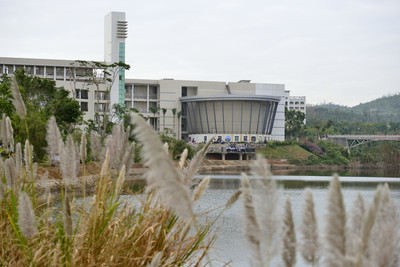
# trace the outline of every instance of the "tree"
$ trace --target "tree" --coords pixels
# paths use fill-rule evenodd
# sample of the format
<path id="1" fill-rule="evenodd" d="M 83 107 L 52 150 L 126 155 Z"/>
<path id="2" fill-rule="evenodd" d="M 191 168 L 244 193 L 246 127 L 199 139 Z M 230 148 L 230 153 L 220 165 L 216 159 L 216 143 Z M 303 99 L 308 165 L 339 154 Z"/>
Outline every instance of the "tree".
<path id="1" fill-rule="evenodd" d="M 288 138 L 292 139 L 296 138 L 301 134 L 304 123 L 305 115 L 304 113 L 300 111 L 290 110 L 286 108 L 285 109 L 285 134 Z"/>
<path id="2" fill-rule="evenodd" d="M 43 158 L 45 154 L 44 148 L 47 144 L 45 139 L 46 133 L 46 125 L 47 121 L 51 116 L 55 116 L 60 129 L 65 133 L 73 131 L 76 125 L 82 121 L 82 113 L 80 109 L 79 103 L 75 100 L 69 97 L 69 92 L 62 88 L 55 87 L 55 81 L 41 78 L 34 76 L 26 75 L 25 70 L 18 70 L 14 73 L 21 96 L 26 108 L 26 115 L 24 120 L 19 117 L 15 111 L 11 117 L 14 129 L 15 141 L 24 143 L 28 136 L 27 129 L 29 132 L 29 141 L 34 147 L 34 152 L 38 158 Z"/>
<path id="3" fill-rule="evenodd" d="M 110 95 L 111 89 L 115 81 L 118 80 L 120 69 L 130 70 L 130 66 L 122 62 L 117 62 L 110 64 L 106 64 L 101 62 L 91 61 L 84 61 L 78 60 L 71 64 L 70 75 L 73 90 L 78 90 L 77 85 L 78 80 L 82 82 L 80 88 L 85 88 L 89 85 L 93 85 L 96 87 L 97 101 L 97 108 L 100 109 L 100 87 L 103 87 L 105 92 L 105 98 L 106 102 L 103 110 L 97 110 L 95 113 L 97 124 L 97 130 L 101 137 L 102 142 L 103 141 L 107 132 L 107 126 L 109 123 L 109 117 Z"/>
<path id="4" fill-rule="evenodd" d="M 175 134 L 175 120 L 177 109 L 175 108 L 172 109 L 173 117 L 173 130 Z"/>
<path id="5" fill-rule="evenodd" d="M 167 111 L 167 109 L 165 108 L 161 108 L 163 115 L 163 131 L 165 131 L 165 115 Z"/>
<path id="6" fill-rule="evenodd" d="M 154 113 L 153 114 L 153 122 L 154 126 L 153 124 L 154 131 L 157 131 L 156 126 L 156 113 L 158 112 L 159 108 L 160 107 L 149 107 L 150 112 Z"/>
<path id="7" fill-rule="evenodd" d="M 12 102 L 13 97 L 11 91 L 11 82 L 9 76 L 8 78 L 6 74 L 3 74 L 0 78 L 0 114 L 6 114 L 9 118 L 15 112 L 15 108 Z"/>
<path id="8" fill-rule="evenodd" d="M 177 114 L 178 123 L 177 136 L 178 139 L 181 139 L 180 132 L 181 125 L 180 120 L 182 113 L 182 111 L 179 111 Z"/>

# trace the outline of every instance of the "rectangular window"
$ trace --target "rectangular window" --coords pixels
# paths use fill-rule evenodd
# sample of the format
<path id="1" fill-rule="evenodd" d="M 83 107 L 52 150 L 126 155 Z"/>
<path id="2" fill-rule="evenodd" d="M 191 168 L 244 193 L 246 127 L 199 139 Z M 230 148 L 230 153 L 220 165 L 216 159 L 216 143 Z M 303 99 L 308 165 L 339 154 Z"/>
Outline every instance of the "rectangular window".
<path id="1" fill-rule="evenodd" d="M 248 136 L 246 134 L 244 137 L 243 135 L 243 140 L 244 142 L 248 142 Z"/>
<path id="2" fill-rule="evenodd" d="M 206 144 L 207 140 L 207 136 L 204 136 L 204 141 Z"/>
<path id="3" fill-rule="evenodd" d="M 35 74 L 34 73 L 34 67 L 32 66 L 26 66 L 26 74 L 31 75 Z"/>
<path id="4" fill-rule="evenodd" d="M 78 89 L 77 88 L 75 98 L 78 99 L 80 99 L 80 90 Z"/>
<path id="5" fill-rule="evenodd" d="M 81 111 L 88 111 L 88 102 L 82 102 L 80 103 Z"/>
<path id="6" fill-rule="evenodd" d="M 38 66 L 34 67 L 36 68 L 36 75 L 44 75 L 44 67 L 42 66 Z"/>
<path id="7" fill-rule="evenodd" d="M 88 90 L 81 90 L 81 99 L 88 99 Z"/>
<path id="8" fill-rule="evenodd" d="M 239 136 L 234 136 L 234 142 L 239 142 L 240 141 Z"/>

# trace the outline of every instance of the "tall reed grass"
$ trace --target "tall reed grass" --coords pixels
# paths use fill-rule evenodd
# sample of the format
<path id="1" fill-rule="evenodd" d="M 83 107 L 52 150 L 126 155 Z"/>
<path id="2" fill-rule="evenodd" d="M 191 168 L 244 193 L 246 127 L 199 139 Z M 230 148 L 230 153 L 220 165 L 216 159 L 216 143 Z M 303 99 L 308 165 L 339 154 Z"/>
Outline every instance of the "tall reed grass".
<path id="1" fill-rule="evenodd" d="M 77 177 L 81 161 L 84 167 L 87 157 L 86 136 L 82 136 L 80 146 L 68 135 L 64 144 L 54 118 L 49 121 L 47 136 L 49 146 L 47 150 L 50 157 L 60 158 L 61 181 L 60 185 L 61 201 L 53 204 L 50 191 L 39 191 L 37 185 L 47 178 L 45 173 L 41 178 L 37 174 L 37 165 L 32 160 L 32 147 L 27 139 L 24 148 L 24 167 L 22 163 L 22 147 L 20 143 L 13 145 L 7 117 L 3 116 L 1 137 L 15 153 L 0 162 L 0 266 L 197 266 L 212 265 L 213 261 L 208 254 L 215 240 L 215 234 L 211 228 L 214 221 L 199 226 L 199 216 L 193 209 L 194 203 L 200 199 L 210 183 L 209 176 L 194 187 L 194 178 L 212 138 L 190 162 L 186 162 L 186 152 L 182 153 L 180 162 L 176 164 L 168 155 L 168 151 L 152 128 L 139 116 L 133 115 L 134 126 L 133 134 L 142 147 L 141 157 L 148 168 L 146 192 L 136 193 L 129 192 L 131 201 L 121 195 L 125 178 L 133 161 L 135 144 L 129 142 L 131 130 L 120 125 L 114 126 L 112 134 L 102 144 L 96 134 L 90 133 L 91 158 L 101 161 L 102 169 L 96 180 L 94 195 L 78 200 L 75 194 L 80 181 L 86 184 L 85 177 Z M 285 207 L 281 207 L 281 188 L 272 177 L 269 166 L 263 158 L 257 157 L 252 166 L 253 180 L 249 180 L 246 174 L 242 175 L 241 187 L 222 208 L 220 215 L 242 197 L 244 213 L 244 234 L 253 253 L 249 262 L 251 266 L 275 266 L 276 261 L 285 266 L 295 266 L 298 253 L 309 266 L 400 266 L 400 222 L 397 205 L 391 197 L 388 185 L 379 186 L 372 203 L 367 205 L 359 194 L 350 212 L 345 211 L 339 178 L 335 175 L 330 184 L 324 226 L 320 228 L 315 216 L 313 196 L 310 190 L 305 190 L 304 207 L 300 225 L 294 225 L 290 200 L 286 197 Z"/>
<path id="2" fill-rule="evenodd" d="M 148 174 L 150 185 L 154 182 L 155 186 L 148 186 L 148 193 L 130 193 L 135 202 L 129 201 L 122 195 L 125 177 L 133 161 L 134 145 L 127 140 L 131 134 L 129 128 L 125 130 L 121 125 L 116 125 L 103 146 L 95 140 L 92 144 L 96 150 L 93 154 L 103 159 L 101 171 L 97 179 L 94 195 L 78 200 L 75 196 L 75 190 L 81 177 L 77 177 L 80 159 L 84 164 L 86 157 L 86 138 L 82 137 L 80 150 L 69 134 L 65 142 L 63 142 L 54 118 L 51 118 L 47 129 L 48 151 L 50 157 L 60 157 L 60 167 L 62 178 L 60 186 L 61 194 L 61 204 L 51 203 L 52 196 L 47 189 L 42 195 L 38 195 L 37 184 L 47 178 L 39 177 L 35 181 L 37 169 L 32 160 L 32 147 L 27 139 L 25 146 L 25 168 L 22 168 L 21 153 L 21 145 L 17 143 L 15 156 L 0 161 L 0 266 L 176 266 L 185 265 L 196 266 L 211 262 L 206 256 L 214 241 L 214 236 L 210 231 L 208 224 L 198 225 L 191 203 L 198 200 L 207 188 L 207 180 L 200 185 L 192 196 L 188 186 L 183 183 L 183 170 L 176 167 L 165 151 L 156 133 L 145 122 L 136 117 L 136 136 L 142 143 L 143 157 L 150 168 Z"/>

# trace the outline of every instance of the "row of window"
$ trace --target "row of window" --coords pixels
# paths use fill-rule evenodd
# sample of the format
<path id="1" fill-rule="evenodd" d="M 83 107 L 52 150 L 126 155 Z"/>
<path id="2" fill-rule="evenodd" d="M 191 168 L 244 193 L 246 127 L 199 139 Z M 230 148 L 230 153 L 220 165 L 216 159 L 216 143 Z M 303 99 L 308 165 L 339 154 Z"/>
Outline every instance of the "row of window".
<path id="1" fill-rule="evenodd" d="M 97 74 L 98 70 L 94 70 L 91 68 L 86 68 L 80 67 L 76 68 L 64 67 L 44 66 L 23 65 L 0 65 L 0 74 L 10 74 L 17 70 L 25 69 L 27 75 L 35 75 L 45 77 L 49 79 L 64 80 L 74 80 L 71 78 L 75 77 L 77 80 L 84 79 L 88 77 L 92 77 L 95 72 L 97 78 L 98 76 Z"/>
<path id="2" fill-rule="evenodd" d="M 298 105 L 299 104 L 305 105 L 304 104 L 306 103 L 302 101 L 300 102 L 294 102 L 290 101 L 289 104 L 293 105 L 294 104 Z M 286 105 L 288 105 L 288 103 L 289 102 L 285 102 Z"/>

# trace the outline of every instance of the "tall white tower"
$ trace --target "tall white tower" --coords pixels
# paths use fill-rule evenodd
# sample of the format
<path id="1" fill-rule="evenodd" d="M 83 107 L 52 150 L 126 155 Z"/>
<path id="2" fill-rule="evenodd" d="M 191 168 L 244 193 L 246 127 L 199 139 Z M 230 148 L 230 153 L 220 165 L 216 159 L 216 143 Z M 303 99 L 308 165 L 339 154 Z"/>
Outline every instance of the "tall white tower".
<path id="1" fill-rule="evenodd" d="M 117 62 L 121 62 L 125 63 L 125 40 L 127 37 L 127 21 L 125 21 L 125 12 L 111 12 L 105 16 L 104 37 L 104 60 L 107 64 L 111 64 Z M 125 69 L 120 66 L 118 80 L 115 81 L 111 88 L 110 96 L 111 104 L 111 109 L 114 104 L 118 104 L 124 106 L 125 88 Z"/>

